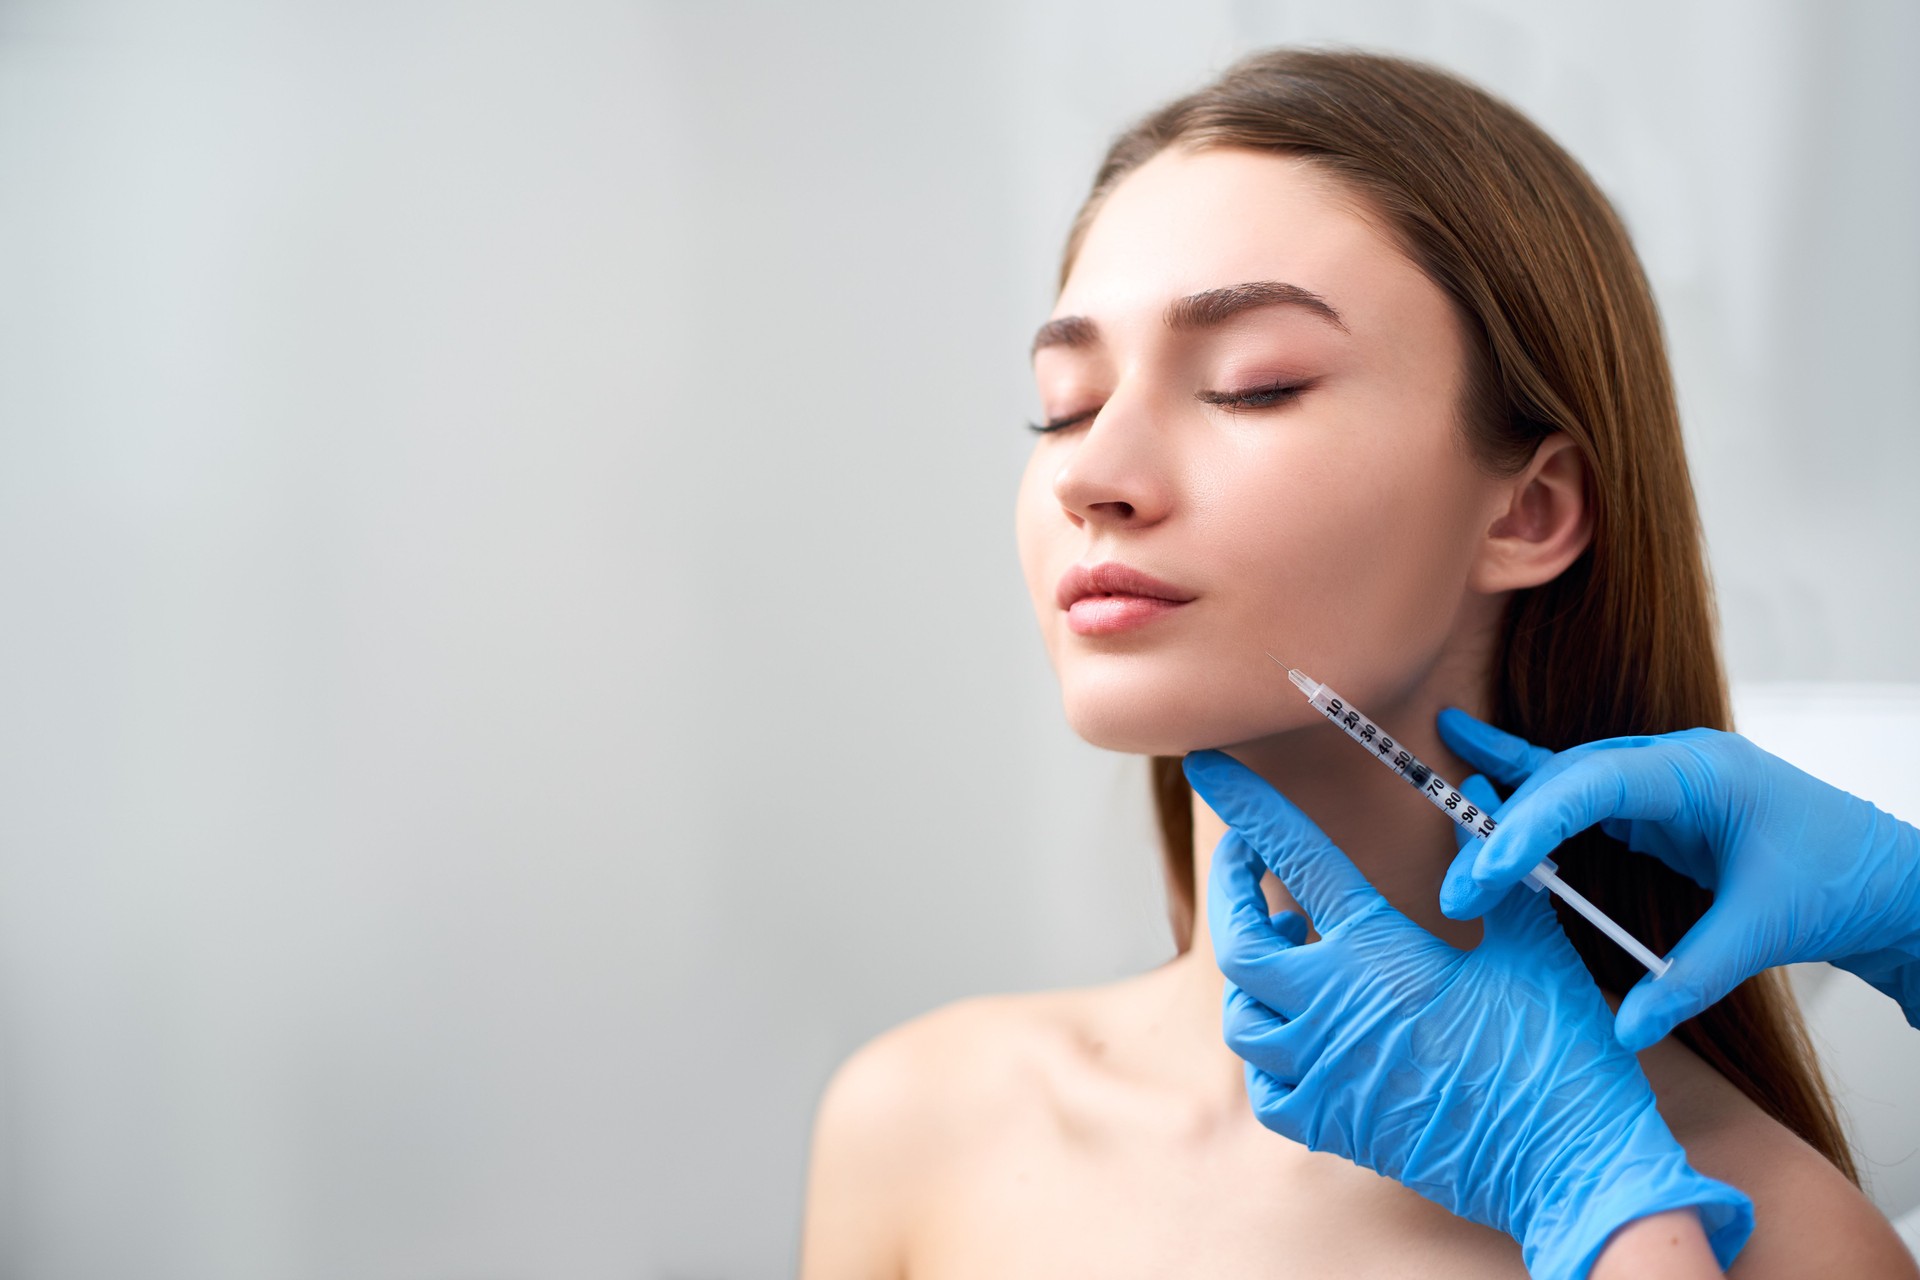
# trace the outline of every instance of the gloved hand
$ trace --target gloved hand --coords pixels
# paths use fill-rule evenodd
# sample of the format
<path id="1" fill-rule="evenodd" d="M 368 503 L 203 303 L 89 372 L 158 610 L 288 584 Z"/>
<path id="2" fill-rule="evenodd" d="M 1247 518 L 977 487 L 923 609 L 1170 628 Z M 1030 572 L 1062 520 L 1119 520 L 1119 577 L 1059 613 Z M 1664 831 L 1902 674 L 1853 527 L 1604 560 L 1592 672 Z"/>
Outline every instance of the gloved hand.
<path id="1" fill-rule="evenodd" d="M 1253 772 L 1218 751 L 1186 756 L 1186 777 L 1231 829 L 1214 851 L 1207 916 L 1218 962 L 1227 979 L 1223 1021 L 1227 1043 L 1247 1061 L 1247 1087 L 1254 1110 L 1264 1125 L 1317 1151 L 1330 1151 L 1399 1181 L 1451 1211 L 1515 1236 L 1534 1277 L 1584 1277 L 1614 1230 L 1647 1214 L 1693 1206 L 1723 1269 L 1752 1232 L 1752 1204 L 1742 1192 L 1695 1172 L 1656 1109 L 1654 1095 L 1636 1060 L 1612 1036 L 1610 1011 L 1542 894 L 1517 888 L 1489 911 L 1482 945 L 1464 952 L 1437 939 L 1389 905 L 1312 821 Z M 1303 946 L 1306 922 L 1295 912 L 1270 917 L 1258 885 L 1263 860 L 1305 909 L 1322 936 Z M 1478 803 L 1499 804 L 1484 778 L 1474 778 L 1469 793 Z"/>
<path id="2" fill-rule="evenodd" d="M 1499 827 L 1481 848 L 1462 850 L 1441 888 L 1440 909 L 1456 919 L 1484 912 L 1567 837 L 1593 824 L 1639 853 L 1650 854 L 1716 894 L 1713 905 L 1674 947 L 1665 976 L 1641 979 L 1625 997 L 1615 1025 L 1621 1044 L 1636 1050 L 1650 1045 L 1764 968 L 1824 959 L 1853 972 L 1899 1002 L 1909 1022 L 1920 1028 L 1920 831 L 1864 801 L 1813 777 L 1734 734 L 1707 729 L 1596 741 L 1554 754 L 1455 709 L 1440 714 L 1439 732 L 1455 752 L 1502 784 L 1518 786 L 1504 808 Z"/>

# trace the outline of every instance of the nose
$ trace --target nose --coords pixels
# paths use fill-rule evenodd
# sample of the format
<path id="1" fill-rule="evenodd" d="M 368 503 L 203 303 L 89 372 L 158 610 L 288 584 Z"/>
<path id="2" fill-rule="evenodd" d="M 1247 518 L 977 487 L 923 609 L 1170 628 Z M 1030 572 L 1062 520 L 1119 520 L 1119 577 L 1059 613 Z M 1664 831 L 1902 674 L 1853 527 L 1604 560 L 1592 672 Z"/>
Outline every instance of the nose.
<path id="1" fill-rule="evenodd" d="M 1148 406 L 1137 399 L 1127 400 L 1118 391 L 1108 399 L 1077 440 L 1069 442 L 1066 453 L 1055 474 L 1051 487 L 1064 512 L 1077 525 L 1105 525 L 1117 528 L 1145 528 L 1165 518 L 1171 508 L 1173 489 L 1163 442 Z"/>

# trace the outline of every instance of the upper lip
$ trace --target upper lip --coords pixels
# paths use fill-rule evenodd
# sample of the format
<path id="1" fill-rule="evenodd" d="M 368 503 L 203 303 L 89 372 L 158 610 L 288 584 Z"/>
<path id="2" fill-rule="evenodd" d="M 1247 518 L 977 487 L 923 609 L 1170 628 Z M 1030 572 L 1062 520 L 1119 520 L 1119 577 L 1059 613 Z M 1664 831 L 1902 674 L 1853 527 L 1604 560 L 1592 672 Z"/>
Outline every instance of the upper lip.
<path id="1" fill-rule="evenodd" d="M 1089 566 L 1076 564 L 1065 573 L 1058 584 L 1056 599 L 1061 610 L 1069 609 L 1076 601 L 1090 596 L 1109 595 L 1126 595 L 1161 599 L 1176 602 L 1186 602 L 1195 598 L 1193 593 L 1154 578 L 1140 570 L 1118 562 L 1109 561 Z"/>

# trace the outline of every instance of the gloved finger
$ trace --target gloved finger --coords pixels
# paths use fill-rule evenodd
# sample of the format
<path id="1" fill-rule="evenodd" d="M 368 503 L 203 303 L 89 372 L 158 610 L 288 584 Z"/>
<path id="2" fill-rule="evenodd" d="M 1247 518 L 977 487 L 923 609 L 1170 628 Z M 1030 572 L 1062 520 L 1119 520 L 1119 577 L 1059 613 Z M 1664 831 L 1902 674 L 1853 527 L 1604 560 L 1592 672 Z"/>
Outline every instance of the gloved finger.
<path id="1" fill-rule="evenodd" d="M 1269 922 L 1280 936 L 1295 946 L 1304 945 L 1310 928 L 1309 921 L 1302 913 L 1289 909 L 1284 909 L 1269 916 Z"/>
<path id="2" fill-rule="evenodd" d="M 1437 727 L 1448 747 L 1475 767 L 1506 786 L 1516 787 L 1555 754 L 1484 722 L 1459 708 L 1446 708 L 1438 714 Z"/>
<path id="3" fill-rule="evenodd" d="M 1300 1140 L 1297 1133 L 1290 1131 L 1291 1126 L 1278 1128 L 1276 1124 L 1289 1124 L 1288 1120 L 1279 1119 L 1287 1109 L 1286 1105 L 1296 1087 L 1266 1071 L 1249 1061 L 1243 1067 L 1247 1094 L 1252 1110 L 1264 1126 L 1296 1141 Z"/>
<path id="4" fill-rule="evenodd" d="M 1458 788 L 1474 808 L 1497 817 L 1503 803 L 1485 775 L 1476 773 L 1467 777 Z M 1471 846 L 1477 851 L 1479 840 L 1464 827 L 1455 824 L 1454 831 L 1457 850 L 1465 850 Z M 1462 814 L 1472 821 L 1473 814 Z"/>
<path id="5" fill-rule="evenodd" d="M 1638 1053 L 1666 1036 L 1674 1027 L 1725 997 L 1734 987 L 1777 961 L 1757 945 L 1756 932 L 1735 903 L 1717 899 L 1668 954 L 1671 966 L 1662 977 L 1644 976 L 1627 994 L 1615 1017 L 1616 1038 L 1627 1048 Z"/>
<path id="6" fill-rule="evenodd" d="M 1672 746 L 1651 738 L 1606 740 L 1565 751 L 1535 772 L 1507 801 L 1499 827 L 1479 851 L 1466 878 L 1443 886 L 1442 911 L 1457 918 L 1483 911 L 1570 836 L 1610 817 L 1670 821 L 1687 801 L 1679 777 L 1665 759 Z"/>
<path id="7" fill-rule="evenodd" d="M 1470 900 L 1475 893 L 1470 871 L 1485 841 L 1470 834 L 1464 827 L 1455 826 L 1457 854 L 1444 877 L 1440 895 L 1443 913 L 1447 915 L 1446 904 L 1455 898 Z M 1503 804 L 1485 775 L 1475 773 L 1460 784 L 1459 790 L 1480 809 L 1498 816 Z M 1458 884 L 1450 893 L 1448 886 Z"/>
<path id="8" fill-rule="evenodd" d="M 1290 1020 L 1264 1004 L 1233 983 L 1227 982 L 1223 998 L 1223 1037 L 1227 1045 L 1239 1056 L 1289 1085 L 1298 1080 L 1311 1063 L 1319 1037 L 1315 1036 L 1310 1025 L 1302 1020 Z"/>
<path id="9" fill-rule="evenodd" d="M 1608 818 L 1601 821 L 1598 825 L 1605 835 L 1622 843 L 1632 845 L 1634 841 L 1636 829 L 1633 820 L 1621 818 Z M 1661 829 L 1653 824 L 1648 824 L 1648 831 L 1657 831 Z"/>
<path id="10" fill-rule="evenodd" d="M 1270 914 L 1259 883 L 1265 866 L 1241 834 L 1230 828 L 1217 844 L 1208 875 L 1208 925 L 1216 962 L 1231 984 L 1255 990 L 1261 1000 L 1282 1013 L 1296 1012 L 1312 994 L 1276 961 L 1304 941 L 1307 921 L 1296 912 Z"/>
<path id="11" fill-rule="evenodd" d="M 1185 756 L 1185 776 L 1216 814 L 1244 836 L 1322 933 L 1379 900 L 1377 891 L 1318 827 L 1300 810 L 1253 771 L 1219 751 L 1204 750 Z"/>
<path id="12" fill-rule="evenodd" d="M 1333 1103 L 1344 1091 L 1339 1084 L 1330 1084 L 1328 1076 L 1338 1074 L 1337 1065 L 1323 1055 L 1301 1079 L 1284 1088 L 1272 1087 L 1282 1083 L 1265 1072 L 1270 1099 L 1264 1107 L 1256 1105 L 1256 1113 L 1265 1127 L 1315 1151 L 1332 1150 L 1350 1159 L 1366 1149 L 1354 1132 L 1349 1118 L 1351 1109 Z"/>
<path id="13" fill-rule="evenodd" d="M 1626 845 L 1635 852 L 1651 856 L 1710 891 L 1717 888 L 1719 873 L 1715 849 L 1697 821 L 1640 821 L 1625 819 L 1606 819 L 1598 825 L 1604 833 Z"/>

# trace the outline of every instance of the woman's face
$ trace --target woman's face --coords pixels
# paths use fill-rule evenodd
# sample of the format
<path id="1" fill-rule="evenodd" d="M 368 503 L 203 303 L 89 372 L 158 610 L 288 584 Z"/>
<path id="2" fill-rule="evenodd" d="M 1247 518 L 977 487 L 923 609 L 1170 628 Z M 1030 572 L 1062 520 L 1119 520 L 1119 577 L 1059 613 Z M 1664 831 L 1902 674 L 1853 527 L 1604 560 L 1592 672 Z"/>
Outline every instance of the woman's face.
<path id="1" fill-rule="evenodd" d="M 1466 350 L 1454 305 L 1327 174 L 1296 158 L 1226 148 L 1163 152 L 1126 177 L 1097 212 L 1033 357 L 1042 421 L 1073 423 L 1038 437 L 1018 495 L 1017 532 L 1024 571 L 1073 729 L 1090 742 L 1113 750 L 1168 755 L 1251 743 L 1318 718 L 1266 652 L 1339 689 L 1391 725 L 1390 710 L 1443 683 L 1481 677 L 1496 603 L 1467 584 L 1486 531 L 1508 503 L 1504 488 L 1471 461 L 1456 425 Z M 1069 569 L 1114 563 L 1137 569 L 1191 599 L 1177 605 L 1097 598 L 1064 610 L 1055 594 Z"/>

